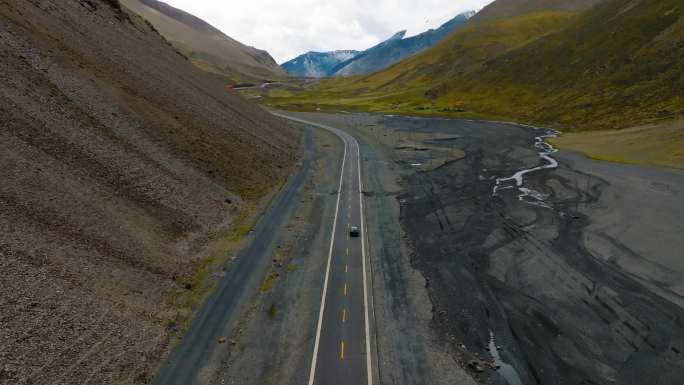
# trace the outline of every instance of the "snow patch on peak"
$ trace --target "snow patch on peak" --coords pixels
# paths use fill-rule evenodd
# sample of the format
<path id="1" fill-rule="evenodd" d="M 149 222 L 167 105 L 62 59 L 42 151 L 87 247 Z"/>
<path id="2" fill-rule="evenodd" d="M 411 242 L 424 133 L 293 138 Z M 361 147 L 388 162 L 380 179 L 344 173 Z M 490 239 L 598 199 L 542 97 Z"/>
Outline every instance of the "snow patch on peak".
<path id="1" fill-rule="evenodd" d="M 331 56 L 340 61 L 345 61 L 354 58 L 359 53 L 358 51 L 348 50 L 339 50 L 331 52 Z"/>
<path id="2" fill-rule="evenodd" d="M 385 41 L 389 41 L 400 40 L 404 38 L 407 32 L 407 30 L 404 30 L 400 31 L 395 34 L 387 40 Z"/>

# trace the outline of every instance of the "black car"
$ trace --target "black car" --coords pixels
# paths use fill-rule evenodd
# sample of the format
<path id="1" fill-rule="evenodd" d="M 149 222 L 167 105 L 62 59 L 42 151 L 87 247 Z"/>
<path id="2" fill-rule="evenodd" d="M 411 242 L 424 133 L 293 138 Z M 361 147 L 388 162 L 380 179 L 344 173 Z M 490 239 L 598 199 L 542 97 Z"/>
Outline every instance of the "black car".
<path id="1" fill-rule="evenodd" d="M 351 226 L 350 229 L 350 237 L 358 237 L 360 233 L 359 228 L 356 226 Z"/>

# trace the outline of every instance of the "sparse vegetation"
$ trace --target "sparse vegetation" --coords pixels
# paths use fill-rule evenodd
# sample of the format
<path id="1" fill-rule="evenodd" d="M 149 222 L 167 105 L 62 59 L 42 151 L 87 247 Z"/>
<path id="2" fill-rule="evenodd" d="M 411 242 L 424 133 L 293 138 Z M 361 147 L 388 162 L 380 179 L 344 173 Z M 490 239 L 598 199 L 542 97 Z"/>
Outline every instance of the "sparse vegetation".
<path id="1" fill-rule="evenodd" d="M 259 217 L 259 214 L 269 202 L 273 193 L 266 197 L 258 204 L 248 204 L 234 214 L 232 225 L 215 236 L 209 241 L 204 254 L 188 281 L 190 285 L 190 289 L 179 297 L 177 301 L 180 313 L 189 315 L 204 302 L 214 289 L 221 275 L 220 273 L 228 264 L 227 258 L 236 253 L 243 246 L 247 236 L 253 229 Z M 182 322 L 182 332 L 190 326 L 191 318 L 184 318 Z"/>
<path id="2" fill-rule="evenodd" d="M 489 24 L 465 26 L 433 48 L 383 71 L 365 77 L 325 79 L 299 92 L 283 91 L 266 96 L 263 102 L 280 107 L 309 111 L 342 109 L 357 111 L 386 112 L 396 114 L 429 115 L 444 115 L 461 117 L 494 119 L 501 116 L 494 112 L 469 108 L 461 103 L 438 99 L 438 94 L 445 91 L 448 82 L 480 67 L 483 62 L 552 32 L 557 31 L 568 24 L 575 14 L 566 12 L 543 12 Z"/>
<path id="3" fill-rule="evenodd" d="M 260 294 L 264 294 L 270 291 L 272 288 L 276 280 L 279 276 L 279 273 L 274 271 L 270 271 L 263 280 L 259 288 Z"/>
<path id="4" fill-rule="evenodd" d="M 119 0 L 103 0 L 105 3 L 109 5 L 116 10 L 120 11 L 122 10 L 121 5 Z"/>
<path id="5" fill-rule="evenodd" d="M 274 319 L 276 316 L 278 311 L 275 305 L 276 304 L 271 304 L 268 309 L 268 312 L 267 312 L 270 319 Z"/>
<path id="6" fill-rule="evenodd" d="M 621 163 L 633 163 L 678 168 L 684 168 L 684 120 L 667 123 L 633 128 L 629 129 L 574 133 L 570 133 L 551 140 L 554 145 L 580 152 L 595 159 Z"/>

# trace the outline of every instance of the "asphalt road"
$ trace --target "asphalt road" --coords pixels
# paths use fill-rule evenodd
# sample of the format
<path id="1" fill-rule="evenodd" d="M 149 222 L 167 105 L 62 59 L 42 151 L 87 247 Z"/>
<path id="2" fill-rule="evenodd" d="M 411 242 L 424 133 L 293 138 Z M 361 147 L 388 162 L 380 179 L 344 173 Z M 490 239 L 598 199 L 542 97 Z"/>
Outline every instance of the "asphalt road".
<path id="1" fill-rule="evenodd" d="M 332 225 L 333 227 L 319 315 L 309 378 L 309 385 L 372 385 L 372 367 L 371 362 L 369 309 L 372 305 L 372 299 L 369 295 L 369 286 L 366 267 L 366 240 L 363 210 L 363 203 L 359 145 L 354 137 L 336 128 L 276 113 L 275 115 L 301 123 L 325 129 L 337 135 L 345 144 L 344 158 L 341 165 L 336 213 Z M 358 237 L 350 236 L 350 226 L 359 226 L 360 232 Z"/>
<path id="2" fill-rule="evenodd" d="M 359 145 L 354 137 L 335 128 L 275 113 L 279 117 L 331 131 L 343 141 L 345 150 L 340 169 L 330 172 L 340 172 L 335 215 L 333 220 L 329 252 L 321 258 L 328 258 L 308 381 L 308 385 L 372 385 L 369 310 L 372 306 L 366 267 L 366 239 L 363 213 L 362 186 Z M 203 307 L 186 334 L 154 381 L 157 385 L 185 385 L 206 383 L 213 370 L 211 363 L 219 360 L 223 351 L 217 341 L 219 337 L 228 335 L 245 309 L 269 265 L 274 234 L 283 226 L 310 168 L 311 159 L 306 155 L 301 166 L 274 201 L 257 226 L 248 247 L 243 250 L 212 296 Z M 360 227 L 359 237 L 350 237 L 350 226 Z M 310 133 L 307 133 L 306 149 L 308 154 L 312 146 Z"/>

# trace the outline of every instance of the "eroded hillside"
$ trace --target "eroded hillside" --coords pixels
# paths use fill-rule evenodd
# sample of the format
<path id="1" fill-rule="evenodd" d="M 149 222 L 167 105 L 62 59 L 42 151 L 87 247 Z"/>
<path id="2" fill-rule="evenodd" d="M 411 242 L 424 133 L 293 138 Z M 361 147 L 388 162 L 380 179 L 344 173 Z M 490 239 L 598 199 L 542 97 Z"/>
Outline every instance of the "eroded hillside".
<path id="1" fill-rule="evenodd" d="M 196 68 L 139 17 L 126 15 L 113 0 L 0 0 L 0 163 L 0 270 L 0 308 L 0 384 L 92 383 L 105 384 L 147 383 L 169 343 L 169 337 L 186 318 L 193 304 L 177 302 L 194 289 L 193 275 L 204 261 L 206 243 L 227 231 L 236 218 L 283 182 L 296 162 L 300 135 Z"/>

